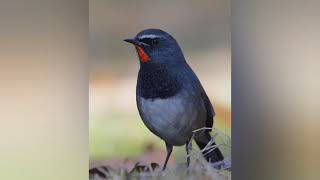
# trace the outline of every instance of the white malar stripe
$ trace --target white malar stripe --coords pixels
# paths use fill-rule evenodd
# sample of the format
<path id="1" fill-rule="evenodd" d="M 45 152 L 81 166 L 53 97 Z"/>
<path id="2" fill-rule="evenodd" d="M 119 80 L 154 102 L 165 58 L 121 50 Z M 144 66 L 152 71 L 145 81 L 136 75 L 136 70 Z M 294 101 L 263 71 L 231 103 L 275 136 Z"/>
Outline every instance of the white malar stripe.
<path id="1" fill-rule="evenodd" d="M 158 36 L 153 34 L 147 34 L 140 36 L 139 39 L 149 38 L 153 39 L 151 38 L 156 38 L 160 36 Z"/>

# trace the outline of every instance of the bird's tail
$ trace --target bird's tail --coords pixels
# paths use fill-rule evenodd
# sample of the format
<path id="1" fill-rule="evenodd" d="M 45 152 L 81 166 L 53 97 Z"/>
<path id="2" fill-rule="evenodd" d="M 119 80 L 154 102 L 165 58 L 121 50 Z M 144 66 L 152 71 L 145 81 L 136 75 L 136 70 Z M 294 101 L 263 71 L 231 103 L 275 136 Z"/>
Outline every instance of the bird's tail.
<path id="1" fill-rule="evenodd" d="M 225 158 L 218 147 L 214 147 L 214 149 L 210 148 L 203 151 L 202 152 L 204 156 L 204 157 L 207 161 L 212 163 L 216 162 L 221 161 Z M 199 146 L 200 150 L 203 150 L 211 140 L 210 146 L 215 146 L 216 144 L 216 143 L 211 141 L 212 138 L 211 137 L 208 131 L 204 131 L 206 132 L 201 133 L 201 135 L 195 136 L 195 141 L 198 146 Z"/>

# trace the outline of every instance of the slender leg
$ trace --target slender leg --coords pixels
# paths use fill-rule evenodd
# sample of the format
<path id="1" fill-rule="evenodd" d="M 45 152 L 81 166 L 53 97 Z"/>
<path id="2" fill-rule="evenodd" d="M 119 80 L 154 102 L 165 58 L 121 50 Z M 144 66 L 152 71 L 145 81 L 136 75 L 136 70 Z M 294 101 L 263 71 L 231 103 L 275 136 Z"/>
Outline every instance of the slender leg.
<path id="1" fill-rule="evenodd" d="M 186 146 L 187 158 L 187 164 L 188 168 L 190 164 L 190 156 L 189 155 L 191 154 L 189 154 L 192 149 L 192 140 L 190 140 L 186 142 Z"/>
<path id="2" fill-rule="evenodd" d="M 165 170 L 167 165 L 167 163 L 172 152 L 173 146 L 166 143 L 167 154 L 165 162 L 162 170 Z"/>

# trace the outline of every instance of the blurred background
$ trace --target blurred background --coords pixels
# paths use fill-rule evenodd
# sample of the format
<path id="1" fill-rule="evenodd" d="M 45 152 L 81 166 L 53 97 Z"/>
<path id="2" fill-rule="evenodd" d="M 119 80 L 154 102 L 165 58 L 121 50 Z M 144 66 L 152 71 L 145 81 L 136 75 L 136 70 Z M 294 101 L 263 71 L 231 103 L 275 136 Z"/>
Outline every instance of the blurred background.
<path id="1" fill-rule="evenodd" d="M 154 161 L 162 163 L 166 154 L 164 142 L 150 132 L 144 125 L 137 112 L 135 97 L 136 80 L 139 67 L 139 61 L 133 46 L 121 41 L 126 38 L 133 37 L 140 31 L 147 28 L 157 28 L 165 30 L 174 36 L 180 45 L 188 62 L 196 73 L 201 81 L 216 110 L 215 127 L 230 136 L 231 132 L 231 58 L 230 19 L 229 0 L 201 0 L 197 1 L 171 0 L 154 1 L 140 0 L 133 1 L 129 0 L 91 0 L 89 4 L 89 11 L 90 51 L 89 60 L 90 70 L 89 109 L 90 119 L 89 123 L 90 165 L 97 164 L 102 162 L 116 166 L 134 160 L 150 162 Z M 175 161 L 184 161 L 184 147 L 175 148 L 171 163 Z"/>
<path id="2" fill-rule="evenodd" d="M 0 40 L 0 83 L 1 130 L 0 179 L 24 179 L 41 180 L 88 179 L 88 78 L 87 49 L 89 45 L 87 41 L 88 29 L 88 0 L 1 0 L 0 5 Z M 259 1 L 237 0 L 231 3 L 232 21 L 232 112 L 233 119 L 232 126 L 232 179 L 288 179 L 293 180 L 298 179 L 319 180 L 319 159 L 320 145 L 317 140 L 320 135 L 319 131 L 320 53 L 319 43 L 320 21 L 319 1 Z M 90 0 L 90 158 L 96 160 L 106 159 L 110 161 L 128 158 L 140 158 L 146 148 L 146 142 L 151 142 L 160 153 L 164 145 L 143 126 L 134 106 L 130 115 L 129 108 L 121 107 L 112 119 L 112 112 L 118 105 L 124 106 L 134 102 L 134 98 L 124 94 L 134 92 L 135 83 L 125 86 L 129 89 L 121 94 L 109 92 L 120 90 L 120 84 L 132 73 L 134 79 L 138 70 L 138 60 L 132 47 L 120 41 L 125 37 L 132 36 L 142 29 L 150 26 L 163 28 L 174 35 L 180 43 L 189 62 L 200 77 L 218 112 L 216 120 L 216 126 L 229 134 L 229 123 L 222 109 L 230 110 L 229 82 L 221 79 L 228 79 L 230 74 L 229 31 L 227 5 L 225 1 L 198 1 L 188 5 L 184 2 L 162 0 L 151 4 L 137 0 L 131 3 L 127 1 L 102 1 Z M 122 101 L 113 101 L 112 107 L 97 104 L 108 103 L 110 98 L 128 97 Z M 205 58 L 192 58 L 211 53 L 213 58 L 205 63 Z M 132 145 L 128 148 L 116 143 L 125 140 Z M 199 23 L 202 27 L 190 25 Z M 125 62 L 124 66 L 116 63 Z M 125 25 L 127 29 L 118 27 Z M 227 89 L 218 91 L 220 87 Z M 189 48 L 195 43 L 194 49 Z M 210 35 L 204 38 L 204 34 Z"/>

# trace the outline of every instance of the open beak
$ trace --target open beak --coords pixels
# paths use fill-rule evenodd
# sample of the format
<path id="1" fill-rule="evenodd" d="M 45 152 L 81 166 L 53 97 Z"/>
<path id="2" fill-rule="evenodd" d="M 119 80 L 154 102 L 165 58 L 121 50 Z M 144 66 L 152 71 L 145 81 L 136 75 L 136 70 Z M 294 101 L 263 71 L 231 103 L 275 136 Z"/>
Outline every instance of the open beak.
<path id="1" fill-rule="evenodd" d="M 140 47 L 144 47 L 151 46 L 147 44 L 139 41 L 135 39 L 124 39 L 124 41 L 135 45 Z"/>

